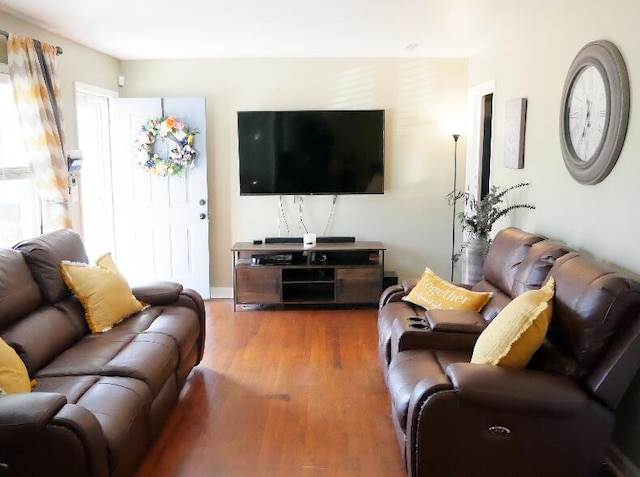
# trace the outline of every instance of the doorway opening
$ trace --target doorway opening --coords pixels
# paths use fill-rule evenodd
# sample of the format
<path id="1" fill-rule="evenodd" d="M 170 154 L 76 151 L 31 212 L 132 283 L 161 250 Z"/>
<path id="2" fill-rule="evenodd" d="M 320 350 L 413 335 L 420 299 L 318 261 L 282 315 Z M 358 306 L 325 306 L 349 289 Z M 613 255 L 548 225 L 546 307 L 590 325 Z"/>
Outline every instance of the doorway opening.
<path id="1" fill-rule="evenodd" d="M 76 85 L 76 108 L 78 135 L 78 146 L 83 156 L 83 164 L 80 176 L 80 222 L 79 227 L 89 258 L 95 258 L 100 254 L 114 250 L 113 213 L 113 197 L 110 148 L 110 101 L 118 94 L 86 85 Z"/>
<path id="2" fill-rule="evenodd" d="M 481 150 L 480 155 L 481 159 L 480 174 L 480 199 L 484 198 L 489 193 L 490 187 L 491 164 L 492 150 L 492 126 L 493 104 L 493 92 L 482 96 L 482 131 Z"/>
<path id="3" fill-rule="evenodd" d="M 495 91 L 495 79 L 472 87 L 469 91 L 469 99 L 471 123 L 471 130 L 468 138 L 465 188 L 469 196 L 479 201 L 490 191 L 491 183 L 491 168 L 493 148 L 493 117 L 494 107 L 493 103 Z"/>

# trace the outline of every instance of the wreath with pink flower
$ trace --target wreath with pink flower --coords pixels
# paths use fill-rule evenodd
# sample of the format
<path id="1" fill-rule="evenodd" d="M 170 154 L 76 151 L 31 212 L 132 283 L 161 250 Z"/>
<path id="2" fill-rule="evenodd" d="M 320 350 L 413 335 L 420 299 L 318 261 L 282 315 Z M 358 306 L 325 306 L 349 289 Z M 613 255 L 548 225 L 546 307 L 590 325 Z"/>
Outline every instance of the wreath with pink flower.
<path id="1" fill-rule="evenodd" d="M 193 147 L 194 137 L 198 133 L 198 129 L 190 129 L 181 122 L 172 117 L 151 118 L 142 125 L 134 144 L 138 165 L 147 171 L 160 177 L 175 176 L 181 176 L 186 168 L 192 169 L 195 165 L 195 159 L 198 153 Z M 153 151 L 157 139 L 173 141 L 167 157 L 161 157 Z"/>

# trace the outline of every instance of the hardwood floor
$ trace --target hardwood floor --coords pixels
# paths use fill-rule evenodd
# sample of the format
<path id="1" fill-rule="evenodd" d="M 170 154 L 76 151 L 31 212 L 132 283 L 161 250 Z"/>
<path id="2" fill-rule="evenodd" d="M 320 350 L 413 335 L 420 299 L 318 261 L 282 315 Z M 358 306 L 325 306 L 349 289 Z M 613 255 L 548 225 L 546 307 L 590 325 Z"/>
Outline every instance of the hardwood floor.
<path id="1" fill-rule="evenodd" d="M 207 339 L 205 357 L 200 365 L 194 369 L 183 391 L 180 402 L 139 469 L 137 477 L 189 476 L 234 477 L 363 477 L 402 477 L 406 475 L 390 418 L 390 404 L 377 358 L 376 310 L 324 310 L 234 311 L 231 300 L 207 301 Z"/>

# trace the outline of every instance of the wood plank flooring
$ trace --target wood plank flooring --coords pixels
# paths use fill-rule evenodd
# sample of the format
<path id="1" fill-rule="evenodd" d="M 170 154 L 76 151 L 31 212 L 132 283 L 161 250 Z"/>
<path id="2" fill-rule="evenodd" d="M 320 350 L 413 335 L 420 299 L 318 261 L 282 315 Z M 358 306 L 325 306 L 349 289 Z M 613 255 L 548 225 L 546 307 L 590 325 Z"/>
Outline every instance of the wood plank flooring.
<path id="1" fill-rule="evenodd" d="M 390 418 L 390 405 L 377 357 L 376 310 L 286 310 L 234 311 L 230 300 L 207 301 L 207 337 L 205 357 L 189 378 L 178 405 L 139 469 L 136 477 L 200 476 L 225 477 L 402 477 L 406 475 Z"/>

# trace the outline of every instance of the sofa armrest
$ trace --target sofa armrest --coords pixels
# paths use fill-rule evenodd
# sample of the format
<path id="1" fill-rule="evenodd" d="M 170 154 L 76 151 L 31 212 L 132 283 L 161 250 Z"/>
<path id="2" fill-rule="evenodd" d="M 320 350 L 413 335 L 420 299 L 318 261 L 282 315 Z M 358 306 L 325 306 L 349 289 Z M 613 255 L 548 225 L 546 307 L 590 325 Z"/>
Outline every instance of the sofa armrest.
<path id="1" fill-rule="evenodd" d="M 425 310 L 425 316 L 426 322 L 432 330 L 437 331 L 467 333 L 478 335 L 486 328 L 487 324 L 480 312 L 463 310 Z"/>
<path id="2" fill-rule="evenodd" d="M 400 301 L 405 294 L 402 286 L 397 284 L 390 286 L 383 291 L 379 300 L 379 308 L 381 308 L 388 303 L 393 302 Z"/>
<path id="3" fill-rule="evenodd" d="M 52 472 L 51 464 L 55 463 L 57 472 L 61 475 L 77 475 L 84 474 L 101 477 L 108 476 L 107 444 L 101 427 L 93 414 L 80 406 L 69 404 L 64 396 L 56 393 L 33 392 L 31 393 L 11 394 L 0 397 L 0 463 L 4 464 L 9 473 L 39 475 Z"/>
<path id="4" fill-rule="evenodd" d="M 0 398 L 0 449 L 6 450 L 18 448 L 32 441 L 52 419 L 67 403 L 66 398 L 60 394 L 52 393 L 29 393 L 9 394 Z"/>
<path id="5" fill-rule="evenodd" d="M 446 373 L 461 401 L 503 412 L 553 417 L 565 417 L 580 413 L 588 406 L 592 404 L 586 393 L 575 380 L 564 376 L 524 369 L 466 363 L 453 363 L 446 368 Z"/>
<path id="6" fill-rule="evenodd" d="M 177 283 L 171 282 L 155 282 L 133 287 L 132 291 L 135 297 L 142 302 L 154 306 L 164 305 L 175 302 L 179 297 L 183 289 L 183 286 Z"/>
<path id="7" fill-rule="evenodd" d="M 426 318 L 415 317 L 396 318 L 392 324 L 390 341 L 391 349 L 391 357 L 402 351 L 413 350 L 437 350 L 472 351 L 479 334 L 480 333 L 459 332 L 434 330 L 430 328 Z"/>

